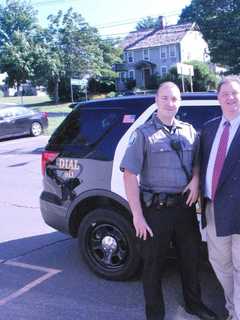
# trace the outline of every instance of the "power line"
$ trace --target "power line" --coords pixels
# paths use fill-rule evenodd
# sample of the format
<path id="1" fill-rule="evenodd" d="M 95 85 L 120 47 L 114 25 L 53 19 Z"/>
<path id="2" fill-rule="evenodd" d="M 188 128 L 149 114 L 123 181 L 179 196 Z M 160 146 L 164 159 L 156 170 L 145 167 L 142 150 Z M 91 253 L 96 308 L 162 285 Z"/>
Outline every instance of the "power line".
<path id="1" fill-rule="evenodd" d="M 63 0 L 47 0 L 45 1 L 46 0 L 42 1 L 32 2 L 32 5 L 43 6 L 41 5 L 53 4 L 61 2 L 66 3 L 80 1 L 78 0 L 67 0 L 69 1 Z"/>
<path id="2" fill-rule="evenodd" d="M 113 21 L 106 24 L 103 24 L 95 25 L 93 26 L 99 29 L 104 29 L 116 27 L 126 25 L 137 23 L 140 19 L 144 18 L 147 16 L 143 16 L 139 18 L 127 19 L 128 20 Z M 80 0 L 67 0 L 69 1 L 63 0 L 42 0 L 44 1 L 39 1 L 32 4 L 34 5 L 41 6 L 49 4 L 53 4 L 61 2 L 63 3 L 70 2 L 75 2 Z M 175 16 L 179 15 L 179 11 L 169 11 L 171 12 L 167 12 L 156 15 L 156 14 L 150 15 L 152 14 L 147 15 L 155 18 L 156 18 L 161 15 L 165 17 L 168 17 Z"/>
<path id="3" fill-rule="evenodd" d="M 144 17 L 137 18 L 126 20 L 114 21 L 107 24 L 94 25 L 98 28 L 101 29 L 108 28 L 118 26 L 130 24 L 137 22 L 143 18 L 147 17 L 146 16 L 142 16 Z M 173 11 L 168 13 L 162 14 L 164 13 L 157 15 L 147 15 L 152 17 L 154 18 L 158 18 L 156 17 L 163 15 L 161 16 L 168 17 L 177 16 L 179 15 L 179 11 Z"/>

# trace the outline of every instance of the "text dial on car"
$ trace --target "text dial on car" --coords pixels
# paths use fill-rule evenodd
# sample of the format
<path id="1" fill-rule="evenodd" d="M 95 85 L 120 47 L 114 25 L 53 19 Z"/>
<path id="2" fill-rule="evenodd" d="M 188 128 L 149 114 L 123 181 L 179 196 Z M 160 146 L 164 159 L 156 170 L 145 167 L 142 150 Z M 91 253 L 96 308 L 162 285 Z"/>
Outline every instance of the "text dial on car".
<path id="1" fill-rule="evenodd" d="M 56 160 L 56 164 L 58 168 L 65 171 L 64 173 L 64 177 L 68 178 L 72 178 L 78 176 L 82 173 L 83 169 L 82 165 L 80 163 L 79 159 L 67 158 L 59 158 Z"/>

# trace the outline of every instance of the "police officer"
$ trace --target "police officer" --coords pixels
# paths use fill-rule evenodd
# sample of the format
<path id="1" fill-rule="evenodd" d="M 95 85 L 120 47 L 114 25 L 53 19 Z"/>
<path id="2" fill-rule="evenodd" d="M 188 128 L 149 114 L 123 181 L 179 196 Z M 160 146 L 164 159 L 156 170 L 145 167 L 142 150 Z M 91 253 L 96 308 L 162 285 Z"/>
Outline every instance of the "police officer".
<path id="1" fill-rule="evenodd" d="M 186 311 L 197 316 L 201 319 L 214 320 L 218 317 L 202 303 L 198 275 L 200 243 L 200 234 L 194 204 L 198 197 L 198 168 L 196 158 L 198 146 L 198 141 L 196 132 L 190 124 L 178 121 L 175 117 L 180 105 L 180 90 L 173 82 L 166 82 L 160 85 L 156 95 L 157 113 L 153 115 L 151 119 L 137 129 L 130 138 L 128 147 L 121 163 L 121 170 L 124 170 L 124 179 L 125 189 L 133 217 L 133 222 L 136 232 L 136 236 L 140 238 L 141 252 L 144 264 L 142 279 L 145 299 L 145 311 L 147 320 L 164 320 L 165 311 L 161 285 L 161 276 L 163 266 L 169 246 L 170 241 L 174 238 L 180 264 L 181 277 Z M 140 178 L 139 184 L 137 178 L 138 174 Z"/>

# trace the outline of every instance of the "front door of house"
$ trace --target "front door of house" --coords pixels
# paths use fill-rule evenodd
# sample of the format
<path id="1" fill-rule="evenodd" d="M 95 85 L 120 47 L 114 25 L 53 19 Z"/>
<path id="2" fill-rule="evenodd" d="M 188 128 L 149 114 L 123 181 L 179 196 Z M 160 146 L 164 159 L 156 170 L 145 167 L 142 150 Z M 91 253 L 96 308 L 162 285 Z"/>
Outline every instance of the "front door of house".
<path id="1" fill-rule="evenodd" d="M 145 88 L 149 88 L 150 80 L 150 71 L 149 69 L 145 69 L 143 70 L 144 86 Z"/>

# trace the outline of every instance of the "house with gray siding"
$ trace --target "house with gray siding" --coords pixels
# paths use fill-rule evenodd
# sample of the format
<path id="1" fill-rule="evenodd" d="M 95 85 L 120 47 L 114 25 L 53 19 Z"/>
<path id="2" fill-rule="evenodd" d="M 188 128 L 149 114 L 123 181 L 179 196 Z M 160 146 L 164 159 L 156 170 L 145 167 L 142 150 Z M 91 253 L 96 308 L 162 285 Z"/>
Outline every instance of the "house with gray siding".
<path id="1" fill-rule="evenodd" d="M 180 62 L 187 62 L 193 60 L 204 61 L 208 60 L 208 46 L 201 33 L 198 27 L 195 23 L 190 23 L 167 26 L 165 26 L 163 17 L 159 17 L 160 21 L 160 26 L 156 28 L 139 31 L 130 32 L 121 44 L 123 51 L 123 63 L 115 65 L 115 70 L 119 72 L 118 87 L 120 90 L 124 88 L 124 84 L 128 78 L 129 79 L 136 80 L 136 86 L 139 88 L 147 88 L 152 74 L 153 75 L 163 76 L 167 74 L 170 68 Z"/>

